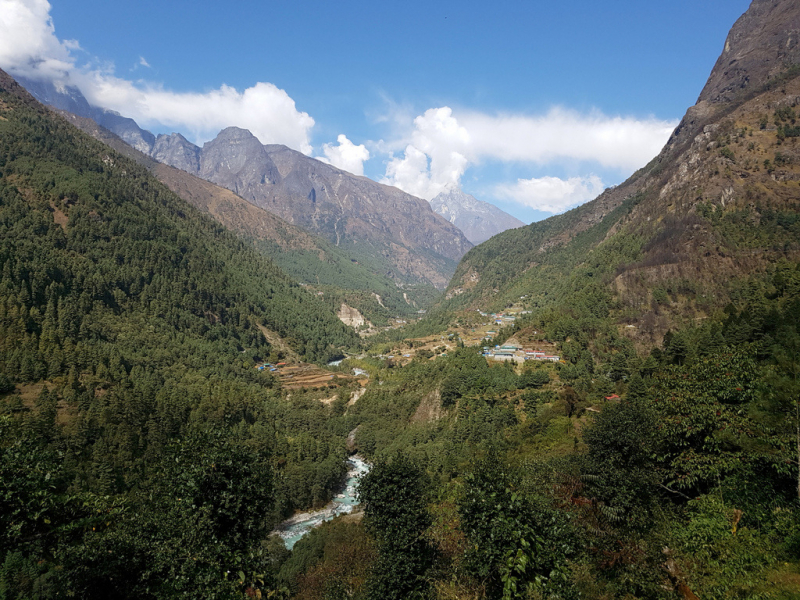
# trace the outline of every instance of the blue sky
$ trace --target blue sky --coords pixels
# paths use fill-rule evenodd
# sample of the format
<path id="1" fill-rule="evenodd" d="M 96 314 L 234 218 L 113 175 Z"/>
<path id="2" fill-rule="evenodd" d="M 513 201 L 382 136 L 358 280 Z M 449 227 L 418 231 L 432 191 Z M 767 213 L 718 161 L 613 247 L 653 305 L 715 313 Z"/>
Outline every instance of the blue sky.
<path id="1" fill-rule="evenodd" d="M 228 124 L 249 128 L 265 143 L 283 143 L 340 166 L 428 198 L 454 184 L 529 223 L 594 197 L 605 186 L 617 184 L 655 155 L 689 105 L 694 103 L 720 51 L 729 28 L 750 4 L 747 0 L 563 2 L 263 2 L 149 1 L 112 3 L 89 0 L 0 0 L 0 68 L 78 85 L 92 101 L 132 117 L 155 133 L 178 131 L 200 144 Z"/>

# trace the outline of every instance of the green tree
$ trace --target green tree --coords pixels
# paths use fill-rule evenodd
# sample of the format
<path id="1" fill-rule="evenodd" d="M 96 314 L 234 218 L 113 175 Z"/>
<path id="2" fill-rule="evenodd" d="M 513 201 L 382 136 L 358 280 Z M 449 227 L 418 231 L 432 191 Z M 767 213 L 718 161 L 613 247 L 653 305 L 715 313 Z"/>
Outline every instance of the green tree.
<path id="1" fill-rule="evenodd" d="M 364 508 L 366 526 L 377 542 L 378 558 L 368 585 L 368 597 L 374 600 L 404 599 L 424 596 L 428 586 L 425 575 L 432 562 L 433 550 L 424 535 L 431 522 L 425 503 L 425 487 L 423 483 L 423 473 L 417 465 L 401 453 L 388 460 L 378 460 L 360 482 L 358 494 Z"/>
<path id="2" fill-rule="evenodd" d="M 628 365 L 628 361 L 626 356 L 623 352 L 619 352 L 614 355 L 611 364 L 611 369 L 608 376 L 613 381 L 618 381 L 627 379 L 630 371 Z"/>
<path id="3" fill-rule="evenodd" d="M 760 373 L 750 348 L 742 347 L 708 355 L 688 366 L 669 366 L 656 376 L 651 392 L 653 399 L 651 404 L 657 415 L 662 444 L 659 460 L 668 486 L 677 489 L 695 489 L 702 493 L 714 486 L 725 474 L 760 461 L 777 462 L 767 446 L 753 444 L 750 440 L 767 435 L 764 426 L 753 420 L 747 408 L 756 400 Z"/>
<path id="4" fill-rule="evenodd" d="M 657 415 L 644 401 L 624 400 L 618 404 L 608 405 L 583 432 L 583 437 L 588 447 L 585 470 L 590 476 L 586 481 L 587 493 L 597 499 L 607 508 L 604 512 L 613 523 L 619 523 L 634 528 L 644 528 L 649 524 L 660 479 L 655 458 L 659 451 L 659 439 Z"/>
<path id="5" fill-rule="evenodd" d="M 0 394 L 8 393 L 8 392 L 12 391 L 15 387 L 13 383 L 4 373 L 0 372 Z"/>
<path id="6" fill-rule="evenodd" d="M 518 474 L 501 461 L 494 452 L 489 452 L 465 478 L 464 490 L 458 504 L 461 526 L 468 542 L 465 563 L 468 572 L 486 586 L 488 598 L 525 598 L 537 591 L 548 597 L 561 597 L 570 587 L 566 559 L 577 550 L 571 524 L 567 516 L 547 506 L 545 500 L 526 496 L 520 488 Z"/>
<path id="7" fill-rule="evenodd" d="M 800 336 L 796 332 L 784 331 L 774 352 L 776 365 L 769 373 L 766 379 L 766 390 L 768 409 L 771 414 L 770 425 L 783 435 L 785 439 L 794 437 L 793 443 L 784 445 L 793 445 L 795 452 L 794 462 L 796 468 L 797 496 L 800 501 Z"/>

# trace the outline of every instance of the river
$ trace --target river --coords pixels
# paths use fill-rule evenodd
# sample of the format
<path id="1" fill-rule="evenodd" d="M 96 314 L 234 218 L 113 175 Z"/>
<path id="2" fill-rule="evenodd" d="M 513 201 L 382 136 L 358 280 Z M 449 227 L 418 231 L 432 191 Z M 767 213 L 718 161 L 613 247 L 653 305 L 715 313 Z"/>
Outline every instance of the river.
<path id="1" fill-rule="evenodd" d="M 277 534 L 283 539 L 287 548 L 291 550 L 296 542 L 314 528 L 339 515 L 350 513 L 359 502 L 356 495 L 356 490 L 359 479 L 369 471 L 370 466 L 358 454 L 347 459 L 348 468 L 346 484 L 343 491 L 339 494 L 321 510 L 299 513 L 281 523 L 277 530 Z"/>

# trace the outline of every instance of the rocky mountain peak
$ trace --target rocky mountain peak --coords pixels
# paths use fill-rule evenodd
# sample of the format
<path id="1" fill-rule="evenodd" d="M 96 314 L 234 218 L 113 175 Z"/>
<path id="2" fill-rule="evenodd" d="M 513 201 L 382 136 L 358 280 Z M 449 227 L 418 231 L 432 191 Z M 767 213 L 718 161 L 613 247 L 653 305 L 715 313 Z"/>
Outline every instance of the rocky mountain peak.
<path id="1" fill-rule="evenodd" d="M 199 176 L 231 190 L 250 201 L 269 195 L 270 189 L 280 178 L 279 172 L 260 141 L 248 130 L 235 127 L 228 127 L 220 132 L 215 139 L 205 143 L 200 154 L 200 163 Z"/>
<path id="2" fill-rule="evenodd" d="M 393 278 L 405 281 L 426 281 L 441 288 L 445 286 L 456 261 L 472 246 L 458 229 L 434 213 L 425 201 L 362 177 L 358 177 L 281 145 L 263 145 L 249 130 L 229 126 L 200 149 L 179 134 L 158 137 L 150 155 L 157 160 L 186 171 L 230 190 L 251 203 L 270 212 L 291 223 L 322 235 L 337 245 L 349 246 L 378 258 Z"/>
<path id="3" fill-rule="evenodd" d="M 260 144 L 256 136 L 246 129 L 234 126 L 230 126 L 221 130 L 213 141 L 208 143 L 212 144 L 217 143 L 256 143 Z"/>
<path id="4" fill-rule="evenodd" d="M 800 4 L 794 0 L 754 0 L 749 8 L 737 21 L 728 34 L 724 47 L 698 100 L 714 103 L 729 102 L 748 92 L 759 92 L 768 81 L 800 63 Z"/>
<path id="5" fill-rule="evenodd" d="M 478 244 L 503 231 L 525 225 L 526 224 L 493 205 L 467 194 L 457 186 L 451 186 L 430 201 L 431 207 L 436 213 L 442 216 L 460 229 L 471 243 Z"/>
<path id="6" fill-rule="evenodd" d="M 686 113 L 654 163 L 663 167 L 689 148 L 697 136 L 705 133 L 708 126 L 712 125 L 722 116 L 766 90 L 769 84 L 792 78 L 800 67 L 800 4 L 794 0 L 753 0 L 751 6 L 735 23 L 728 34 L 721 54 L 716 62 L 696 104 L 688 108 Z M 637 179 L 636 174 L 628 182 L 633 183 Z"/>
<path id="7" fill-rule="evenodd" d="M 169 135 L 161 134 L 156 139 L 150 154 L 154 159 L 160 162 L 183 170 L 195 175 L 199 174 L 200 168 L 200 149 L 189 141 L 179 133 L 173 133 Z"/>

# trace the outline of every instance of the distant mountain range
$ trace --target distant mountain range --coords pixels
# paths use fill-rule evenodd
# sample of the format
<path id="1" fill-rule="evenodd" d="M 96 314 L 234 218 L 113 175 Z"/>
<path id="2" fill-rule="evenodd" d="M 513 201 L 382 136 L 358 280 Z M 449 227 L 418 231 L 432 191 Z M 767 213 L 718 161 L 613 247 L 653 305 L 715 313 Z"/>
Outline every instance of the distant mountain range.
<path id="1" fill-rule="evenodd" d="M 461 230 L 470 242 L 477 245 L 497 234 L 507 230 L 524 226 L 525 223 L 487 202 L 479 200 L 462 191 L 459 187 L 454 187 L 439 194 L 429 202 L 434 211 L 448 220 Z"/>
<path id="2" fill-rule="evenodd" d="M 131 146 L 156 160 L 227 188 L 251 203 L 280 217 L 287 222 L 322 236 L 374 270 L 384 274 L 403 286 L 424 283 L 444 290 L 461 257 L 472 245 L 458 227 L 436 214 L 427 202 L 399 190 L 347 172 L 280 145 L 264 145 L 249 131 L 233 127 L 223 130 L 217 137 L 200 148 L 178 133 L 155 136 L 140 127 L 131 119 L 89 104 L 78 89 L 73 87 L 57 87 L 51 83 L 20 78 L 20 83 L 40 101 L 51 106 L 92 120 L 114 133 Z"/>

